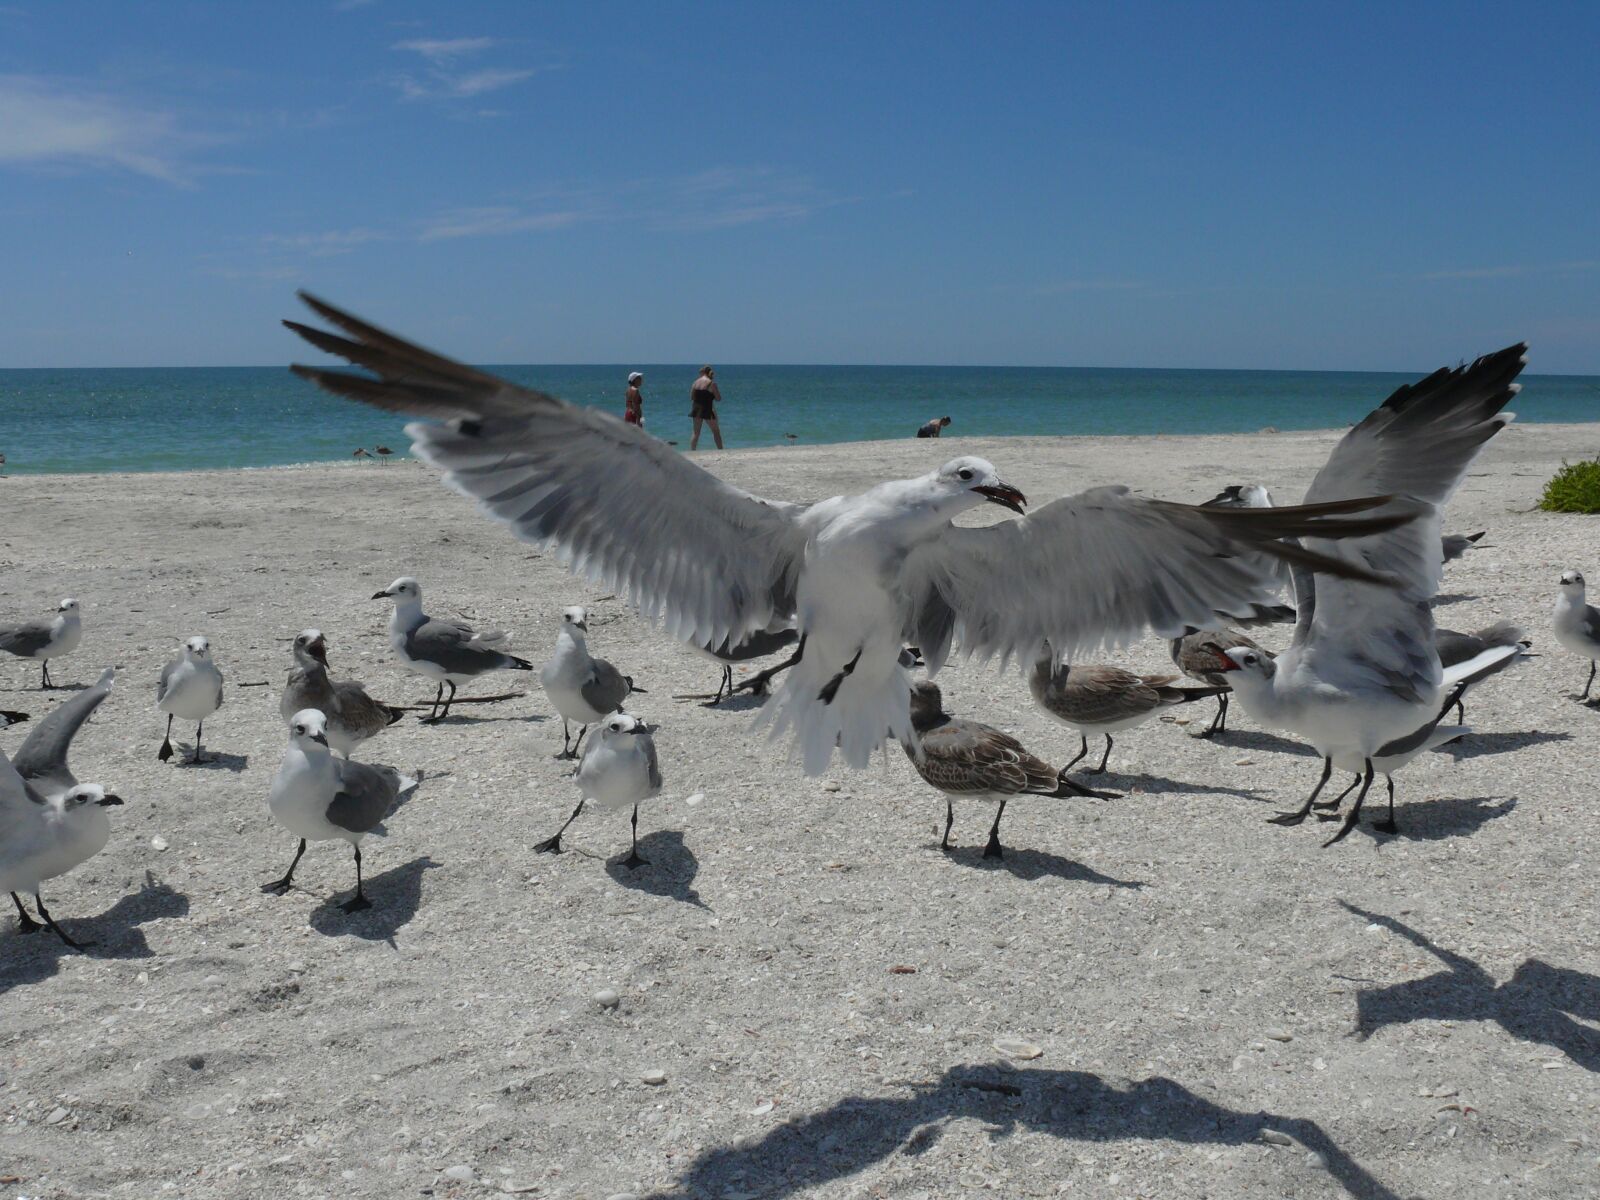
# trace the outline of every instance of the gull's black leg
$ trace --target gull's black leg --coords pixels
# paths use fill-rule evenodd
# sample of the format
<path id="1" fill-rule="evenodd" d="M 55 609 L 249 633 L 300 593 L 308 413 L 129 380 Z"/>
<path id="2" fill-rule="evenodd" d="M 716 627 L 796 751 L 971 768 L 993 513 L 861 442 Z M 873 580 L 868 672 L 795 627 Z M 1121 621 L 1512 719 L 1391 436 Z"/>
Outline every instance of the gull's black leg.
<path id="1" fill-rule="evenodd" d="M 839 688 L 847 677 L 852 674 L 858 664 L 865 647 L 859 648 L 854 656 L 821 690 L 818 698 L 825 704 L 831 704 L 836 697 Z"/>
<path id="2" fill-rule="evenodd" d="M 1459 697 L 1456 704 L 1457 714 L 1457 724 L 1464 724 L 1464 701 Z"/>
<path id="3" fill-rule="evenodd" d="M 638 807 L 637 802 L 634 806 L 631 820 L 632 830 L 632 846 L 630 854 L 623 864 L 631 870 L 643 865 L 648 865 L 648 861 L 639 855 L 637 848 L 637 835 Z"/>
<path id="4" fill-rule="evenodd" d="M 1090 770 L 1083 771 L 1086 774 L 1098 774 L 1106 772 L 1109 756 L 1114 744 L 1111 736 L 1108 732 L 1105 736 L 1106 743 L 1101 762 L 1098 766 Z"/>
<path id="5" fill-rule="evenodd" d="M 989 836 L 983 854 L 984 858 L 1003 859 L 1003 854 L 998 836 L 998 830 L 1007 802 L 1002 800 L 1000 804 L 994 821 L 989 832 Z"/>
<path id="6" fill-rule="evenodd" d="M 435 720 L 440 722 L 447 716 L 456 693 L 456 686 L 452 681 L 446 680 L 440 684 L 440 694 L 443 695 L 444 686 L 449 686 L 449 696 L 443 700 L 443 706 Z"/>
<path id="7" fill-rule="evenodd" d="M 36 907 L 46 926 L 58 936 L 65 944 L 74 949 L 82 950 L 86 947 L 95 944 L 91 941 L 80 942 L 72 938 L 62 930 L 49 913 L 43 901 L 40 893 L 36 890 L 34 894 Z"/>
<path id="8" fill-rule="evenodd" d="M 582 743 L 587 731 L 587 723 L 580 728 L 580 732 L 576 741 L 574 744 L 571 757 L 578 758 Z"/>
<path id="9" fill-rule="evenodd" d="M 262 885 L 260 891 L 280 895 L 285 894 L 292 886 L 292 879 L 293 873 L 301 857 L 305 852 L 307 845 L 306 839 L 301 838 L 297 851 L 285 875 L 280 879 Z"/>
<path id="10" fill-rule="evenodd" d="M 573 757 L 570 747 L 570 732 L 567 720 L 563 717 L 563 750 L 553 757 L 559 760 L 564 759 L 568 759 Z"/>
<path id="11" fill-rule="evenodd" d="M 953 799 L 947 795 L 947 817 L 942 839 L 940 845 L 941 850 L 948 852 L 950 850 L 949 837 L 953 824 Z"/>
<path id="12" fill-rule="evenodd" d="M 19 895 L 15 892 L 9 893 L 17 909 L 19 918 L 18 923 L 18 934 L 32 934 L 45 927 L 42 923 L 35 921 L 27 912 Z"/>
<path id="13" fill-rule="evenodd" d="M 362 877 L 362 855 L 358 844 L 354 848 L 354 858 L 357 881 L 357 888 L 354 896 L 341 906 L 342 912 L 351 913 L 370 908 L 372 903 L 364 896 Z"/>
<path id="14" fill-rule="evenodd" d="M 1325 815 L 1321 812 L 1317 813 L 1319 820 L 1327 821 L 1337 819 L 1336 813 L 1345 798 L 1360 784 L 1362 776 L 1358 773 L 1353 778 L 1352 782 L 1336 797 L 1329 801 L 1321 801 L 1314 803 L 1312 807 L 1319 810 L 1333 810 L 1334 815 Z"/>
<path id="15" fill-rule="evenodd" d="M 1305 820 L 1317 798 L 1330 777 L 1332 769 L 1332 758 L 1324 758 L 1321 775 L 1314 789 L 1302 807 L 1294 812 L 1280 813 L 1268 819 L 1270 823 L 1288 826 L 1300 824 Z"/>
<path id="16" fill-rule="evenodd" d="M 1362 786 L 1351 809 L 1339 831 L 1324 844 L 1324 849 L 1342 840 L 1356 827 L 1363 803 L 1374 778 L 1374 768 L 1369 758 L 1366 762 Z"/>
<path id="17" fill-rule="evenodd" d="M 1388 795 L 1388 809 L 1387 816 L 1374 824 L 1373 828 L 1383 833 L 1394 834 L 1398 832 L 1398 827 L 1394 815 L 1395 788 L 1392 776 L 1386 776 L 1386 780 Z"/>
<path id="18" fill-rule="evenodd" d="M 701 703 L 703 707 L 717 707 L 725 696 L 731 697 L 733 693 L 732 666 L 724 663 L 720 682 L 716 693 L 707 701 Z"/>
<path id="19" fill-rule="evenodd" d="M 158 760 L 165 762 L 171 758 L 173 753 L 170 736 L 174 715 L 169 713 L 169 718 L 163 743 L 158 752 Z"/>
<path id="20" fill-rule="evenodd" d="M 41 689 L 49 689 L 53 690 L 55 686 L 49 672 L 47 659 L 41 659 Z"/>
<path id="21" fill-rule="evenodd" d="M 1229 693 L 1223 693 L 1218 697 L 1219 705 L 1219 720 L 1216 728 L 1216 732 L 1225 732 L 1228 713 L 1230 696 Z"/>
<path id="22" fill-rule="evenodd" d="M 1069 771 L 1077 762 L 1087 756 L 1088 750 L 1086 735 L 1080 734 L 1080 752 L 1062 768 L 1060 774 L 1064 774 Z"/>
<path id="23" fill-rule="evenodd" d="M 194 764 L 201 764 L 205 762 L 202 752 L 202 744 L 203 722 L 197 722 L 196 740 L 195 743 L 194 755 L 191 761 Z"/>
<path id="24" fill-rule="evenodd" d="M 561 837 L 583 808 L 584 800 L 581 799 L 567 820 L 556 833 L 550 838 L 537 844 L 534 848 L 537 853 L 560 853 L 562 849 L 561 844 Z"/>
<path id="25" fill-rule="evenodd" d="M 807 639 L 802 636 L 793 655 L 782 663 L 758 673 L 737 686 L 733 690 L 735 694 L 740 691 L 748 690 L 757 695 L 765 695 L 772 678 L 801 661 Z"/>
<path id="26" fill-rule="evenodd" d="M 1591 669 L 1584 689 L 1579 698 L 1582 700 L 1588 700 L 1590 696 L 1590 692 L 1596 675 L 1597 668 L 1600 668 L 1600 660 L 1591 660 Z"/>

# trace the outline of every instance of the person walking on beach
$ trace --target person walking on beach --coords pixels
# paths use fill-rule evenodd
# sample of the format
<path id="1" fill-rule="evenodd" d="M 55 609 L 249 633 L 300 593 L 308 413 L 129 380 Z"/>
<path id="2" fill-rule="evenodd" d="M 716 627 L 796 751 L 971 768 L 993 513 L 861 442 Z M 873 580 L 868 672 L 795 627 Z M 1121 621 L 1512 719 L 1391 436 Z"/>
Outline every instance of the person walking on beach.
<path id="1" fill-rule="evenodd" d="M 939 438 L 943 429 L 952 423 L 952 419 L 949 415 L 930 420 L 917 429 L 916 438 Z"/>
<path id="2" fill-rule="evenodd" d="M 691 410 L 690 415 L 693 420 L 693 431 L 691 441 L 691 450 L 697 449 L 703 423 L 708 423 L 714 438 L 716 447 L 720 450 L 724 448 L 714 404 L 721 400 L 720 390 L 716 384 L 712 365 L 704 365 L 691 388 Z"/>
<path id="3" fill-rule="evenodd" d="M 625 400 L 625 410 L 624 419 L 626 423 L 643 426 L 642 409 L 642 394 L 639 388 L 644 379 L 642 373 L 635 371 L 628 376 L 628 384 Z"/>

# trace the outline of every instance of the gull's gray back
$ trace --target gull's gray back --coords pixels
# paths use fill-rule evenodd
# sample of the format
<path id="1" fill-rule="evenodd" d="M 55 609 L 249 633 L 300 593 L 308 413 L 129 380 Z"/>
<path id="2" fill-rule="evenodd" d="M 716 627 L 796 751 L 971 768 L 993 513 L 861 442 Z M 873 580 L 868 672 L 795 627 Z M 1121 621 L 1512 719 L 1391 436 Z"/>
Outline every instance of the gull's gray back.
<path id="1" fill-rule="evenodd" d="M 363 833 L 373 831 L 391 811 L 399 794 L 400 774 L 391 767 L 365 764 L 346 760 L 336 760 L 340 789 L 328 807 L 326 815 L 332 824 L 351 831 Z"/>
<path id="2" fill-rule="evenodd" d="M 0 649 L 21 657 L 32 657 L 50 644 L 52 622 L 36 620 L 28 622 L 0 627 Z"/>
<path id="3" fill-rule="evenodd" d="M 621 708 L 631 690 L 628 680 L 609 661 L 591 657 L 592 669 L 590 675 L 581 686 L 580 693 L 585 703 L 604 716 Z"/>
<path id="4" fill-rule="evenodd" d="M 500 651 L 481 645 L 472 645 L 473 630 L 453 622 L 427 618 L 406 635 L 406 651 L 412 658 L 434 663 L 448 673 L 471 676 L 498 669 L 508 662 L 508 656 Z"/>

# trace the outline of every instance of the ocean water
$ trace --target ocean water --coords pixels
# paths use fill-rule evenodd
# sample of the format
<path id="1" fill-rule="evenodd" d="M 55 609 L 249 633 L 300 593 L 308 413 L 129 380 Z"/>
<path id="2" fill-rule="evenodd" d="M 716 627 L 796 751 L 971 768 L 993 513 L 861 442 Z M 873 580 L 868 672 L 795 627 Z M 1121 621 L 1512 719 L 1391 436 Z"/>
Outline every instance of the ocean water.
<path id="1" fill-rule="evenodd" d="M 1413 375 L 1379 373 L 1046 368 L 728 366 L 717 369 L 724 402 L 718 413 L 728 447 L 819 443 L 909 437 L 924 420 L 945 414 L 954 418 L 944 436 L 1251 432 L 1269 426 L 1284 430 L 1340 427 L 1358 419 Z M 0 369 L 0 450 L 11 473 L 74 473 L 251 467 L 349 459 L 356 447 L 408 450 L 403 419 L 322 393 L 282 368 Z M 691 365 L 492 366 L 496 373 L 578 403 L 620 412 L 627 371 L 643 370 L 646 424 L 650 433 L 689 447 L 688 391 L 697 369 Z M 1527 376 L 1514 408 L 1524 422 L 1600 421 L 1600 376 Z"/>

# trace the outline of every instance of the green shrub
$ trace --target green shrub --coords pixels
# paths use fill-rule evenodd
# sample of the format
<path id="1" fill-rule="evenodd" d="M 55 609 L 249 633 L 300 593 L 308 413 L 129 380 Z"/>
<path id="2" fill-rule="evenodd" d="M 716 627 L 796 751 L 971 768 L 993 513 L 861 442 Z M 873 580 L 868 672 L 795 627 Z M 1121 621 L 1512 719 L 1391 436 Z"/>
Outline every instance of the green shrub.
<path id="1" fill-rule="evenodd" d="M 1546 485 L 1539 507 L 1546 511 L 1567 513 L 1600 514 L 1600 456 L 1595 459 L 1565 464 Z"/>

